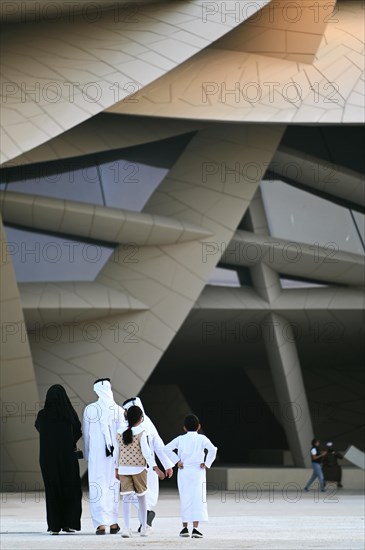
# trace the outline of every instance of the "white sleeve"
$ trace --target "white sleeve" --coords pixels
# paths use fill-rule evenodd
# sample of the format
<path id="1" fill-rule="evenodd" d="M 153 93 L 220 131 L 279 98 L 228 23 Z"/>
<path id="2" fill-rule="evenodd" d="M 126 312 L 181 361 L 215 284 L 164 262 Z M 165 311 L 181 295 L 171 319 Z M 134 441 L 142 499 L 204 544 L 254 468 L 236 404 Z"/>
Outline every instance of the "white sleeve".
<path id="1" fill-rule="evenodd" d="M 89 461 L 88 460 L 89 456 L 89 442 L 90 438 L 89 433 L 90 424 L 88 416 L 88 407 L 85 407 L 83 415 L 83 428 L 84 448 L 84 454 L 85 460 Z"/>
<path id="2" fill-rule="evenodd" d="M 165 470 L 170 469 L 174 466 L 175 462 L 170 459 L 165 450 L 165 446 L 163 441 L 158 434 L 149 438 L 152 451 L 156 453 Z"/>
<path id="3" fill-rule="evenodd" d="M 121 433 L 127 429 L 128 427 L 128 423 L 125 419 L 124 414 L 124 409 L 123 409 L 120 407 L 118 407 L 118 412 L 116 420 L 116 432 L 120 432 Z"/>
<path id="4" fill-rule="evenodd" d="M 152 468 L 156 466 L 156 462 L 155 461 L 154 456 L 148 443 L 147 436 L 145 432 L 143 432 L 140 440 L 141 450 L 144 457 L 149 467 Z"/>
<path id="5" fill-rule="evenodd" d="M 207 468 L 210 468 L 216 457 L 217 451 L 217 447 L 215 447 L 209 439 L 205 436 L 204 445 L 204 447 L 208 452 L 206 456 L 205 463 Z"/>
<path id="6" fill-rule="evenodd" d="M 176 464 L 180 459 L 179 455 L 174 452 L 173 452 L 175 448 L 179 453 L 179 437 L 175 438 L 171 442 L 166 445 L 165 446 L 165 452 L 168 457 L 172 462 L 174 464 Z"/>

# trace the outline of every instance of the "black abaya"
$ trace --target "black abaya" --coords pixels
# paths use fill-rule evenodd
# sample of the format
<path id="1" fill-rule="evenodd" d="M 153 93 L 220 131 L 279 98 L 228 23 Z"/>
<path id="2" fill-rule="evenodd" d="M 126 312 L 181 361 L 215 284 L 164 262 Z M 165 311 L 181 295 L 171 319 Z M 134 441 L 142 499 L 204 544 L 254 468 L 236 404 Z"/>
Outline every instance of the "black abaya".
<path id="1" fill-rule="evenodd" d="M 74 449 L 77 441 L 81 436 L 80 425 L 58 415 L 54 410 L 45 408 L 38 413 L 35 425 L 40 435 L 40 465 L 45 488 L 48 531 L 57 532 L 66 527 L 77 530 L 81 529 L 81 483 L 78 460 L 74 457 Z"/>

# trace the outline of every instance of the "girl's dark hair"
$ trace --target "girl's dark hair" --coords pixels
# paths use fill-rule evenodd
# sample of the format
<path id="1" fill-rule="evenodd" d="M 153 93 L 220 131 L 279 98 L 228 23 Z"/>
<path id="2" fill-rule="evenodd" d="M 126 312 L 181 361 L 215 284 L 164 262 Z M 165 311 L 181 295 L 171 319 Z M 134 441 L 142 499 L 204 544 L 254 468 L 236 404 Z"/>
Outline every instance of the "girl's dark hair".
<path id="1" fill-rule="evenodd" d="M 184 422 L 184 427 L 185 427 L 187 431 L 197 431 L 199 426 L 199 419 L 196 415 L 192 414 L 190 414 L 186 416 Z"/>
<path id="2" fill-rule="evenodd" d="M 133 440 L 132 428 L 140 421 L 143 416 L 143 412 L 140 407 L 136 406 L 131 406 L 127 411 L 128 429 L 124 431 L 122 435 L 123 443 L 127 445 L 131 444 Z"/>
<path id="3" fill-rule="evenodd" d="M 318 438 L 313 438 L 311 444 L 313 448 L 315 445 L 319 440 Z"/>

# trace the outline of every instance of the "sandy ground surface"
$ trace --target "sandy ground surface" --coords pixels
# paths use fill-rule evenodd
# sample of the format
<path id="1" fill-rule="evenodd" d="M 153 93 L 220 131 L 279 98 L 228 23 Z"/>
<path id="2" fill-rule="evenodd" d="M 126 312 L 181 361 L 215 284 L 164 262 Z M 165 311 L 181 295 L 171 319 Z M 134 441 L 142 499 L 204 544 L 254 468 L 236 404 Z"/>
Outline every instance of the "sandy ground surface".
<path id="1" fill-rule="evenodd" d="M 1 494 L 1 550 L 18 550 L 119 549 L 147 548 L 152 550 L 173 549 L 223 550 L 227 549 L 290 550 L 304 549 L 341 550 L 361 550 L 365 547 L 364 532 L 364 496 L 361 492 L 309 493 L 301 494 L 278 491 L 259 495 L 255 493 L 227 492 L 208 496 L 209 523 L 201 524 L 204 539 L 179 538 L 180 525 L 178 496 L 176 491 L 161 491 L 152 532 L 145 539 L 134 532 L 132 539 L 122 539 L 120 535 L 95 536 L 89 512 L 88 495 L 84 492 L 82 524 L 81 533 L 52 536 L 46 533 L 45 512 L 45 501 L 36 494 Z M 138 526 L 138 519 L 132 519 L 132 527 L 136 530 Z"/>

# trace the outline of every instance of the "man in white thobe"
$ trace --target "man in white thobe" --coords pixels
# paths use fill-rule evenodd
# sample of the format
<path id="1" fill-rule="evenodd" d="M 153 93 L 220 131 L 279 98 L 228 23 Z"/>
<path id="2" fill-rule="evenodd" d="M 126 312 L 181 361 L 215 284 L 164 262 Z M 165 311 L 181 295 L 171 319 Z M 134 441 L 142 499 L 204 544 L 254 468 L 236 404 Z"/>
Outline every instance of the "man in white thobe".
<path id="1" fill-rule="evenodd" d="M 98 396 L 98 400 L 86 406 L 83 415 L 84 455 L 88 463 L 89 496 L 91 517 L 98 536 L 105 534 L 108 526 L 111 534 L 116 534 L 120 529 L 118 523 L 119 497 L 119 482 L 115 476 L 115 458 L 118 451 L 118 446 L 116 438 L 117 430 L 124 425 L 124 410 L 115 403 L 109 378 L 98 379 L 94 384 L 93 389 Z"/>
<path id="2" fill-rule="evenodd" d="M 152 452 L 156 454 L 162 465 L 165 470 L 166 476 L 170 478 L 173 474 L 173 469 L 174 464 L 167 455 L 165 451 L 165 445 L 151 419 L 146 415 L 141 401 L 139 397 L 135 397 L 129 399 L 123 403 L 124 410 L 128 410 L 133 405 L 140 407 L 143 412 L 144 419 L 140 426 L 145 430 L 147 435 L 149 444 Z M 152 527 L 152 522 L 155 516 L 155 508 L 158 500 L 159 492 L 159 479 L 157 474 L 152 468 L 148 468 L 147 475 L 147 523 L 148 527 Z M 137 499 L 133 498 L 132 502 L 138 507 Z"/>

